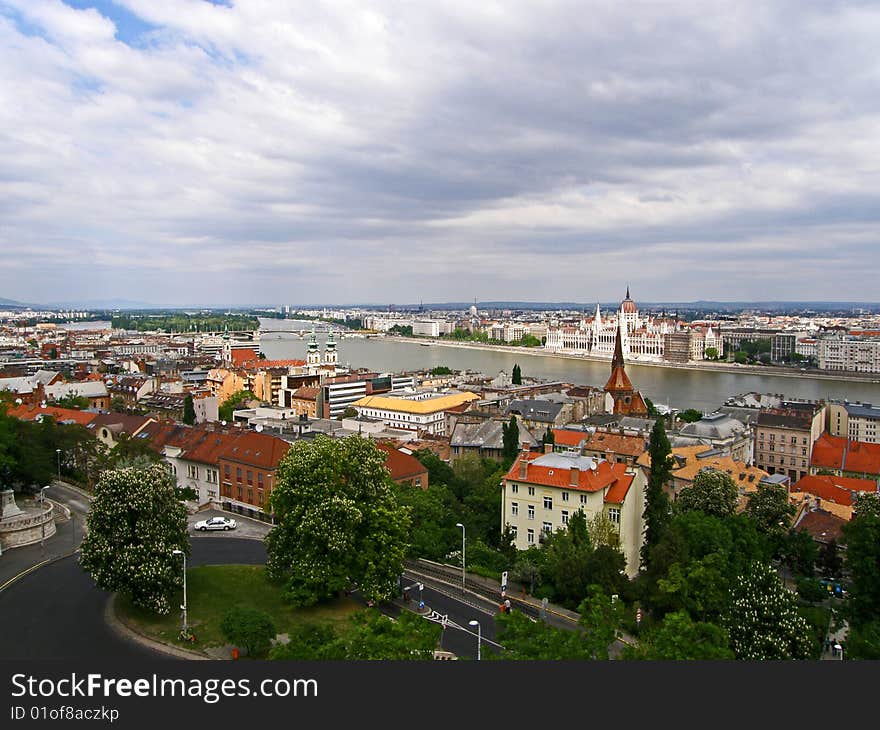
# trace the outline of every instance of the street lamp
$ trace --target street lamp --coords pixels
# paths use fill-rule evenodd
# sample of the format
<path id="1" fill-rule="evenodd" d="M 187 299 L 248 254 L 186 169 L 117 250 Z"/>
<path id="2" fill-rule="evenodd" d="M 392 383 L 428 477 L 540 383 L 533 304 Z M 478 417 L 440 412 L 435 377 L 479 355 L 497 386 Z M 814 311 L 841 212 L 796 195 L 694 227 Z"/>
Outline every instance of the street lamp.
<path id="1" fill-rule="evenodd" d="M 181 607 L 183 613 L 182 614 L 183 625 L 182 634 L 184 638 L 188 637 L 187 614 L 187 603 L 186 580 L 186 555 L 181 549 L 176 549 L 172 551 L 174 555 L 181 555 L 183 560 L 183 603 Z"/>
<path id="2" fill-rule="evenodd" d="M 45 534 L 45 521 L 43 512 L 44 504 L 44 493 L 46 489 L 50 488 L 51 484 L 40 488 L 40 498 L 41 520 L 41 546 L 44 550 L 45 546 L 44 544 Z"/>
<path id="3" fill-rule="evenodd" d="M 56 448 L 57 459 L 58 467 L 58 479 L 60 482 L 61 478 L 61 450 L 60 448 Z"/>
<path id="4" fill-rule="evenodd" d="M 462 532 L 462 590 L 464 594 L 465 588 L 465 577 L 466 573 L 465 554 L 465 526 L 461 523 L 456 523 L 457 527 L 461 528 Z"/>
<path id="5" fill-rule="evenodd" d="M 839 653 L 840 659 L 841 660 L 845 659 L 844 658 L 843 648 L 840 643 L 835 643 L 834 645 L 834 649 Z"/>
<path id="6" fill-rule="evenodd" d="M 471 620 L 469 623 L 470 626 L 477 626 L 477 635 L 478 639 L 477 650 L 477 660 L 481 660 L 481 627 L 479 622 L 475 620 Z"/>

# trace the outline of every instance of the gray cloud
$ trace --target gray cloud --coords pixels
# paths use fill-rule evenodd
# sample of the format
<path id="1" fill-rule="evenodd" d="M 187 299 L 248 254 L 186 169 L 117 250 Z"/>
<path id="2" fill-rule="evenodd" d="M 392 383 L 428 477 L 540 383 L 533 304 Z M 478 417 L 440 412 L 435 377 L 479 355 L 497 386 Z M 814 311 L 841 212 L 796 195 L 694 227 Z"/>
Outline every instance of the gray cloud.
<path id="1" fill-rule="evenodd" d="M 485 299 L 605 301 L 616 297 L 627 280 L 642 299 L 765 298 L 770 284 L 777 299 L 871 297 L 878 272 L 878 116 L 876 49 L 880 12 L 872 3 L 577 2 L 433 3 L 354 2 L 287 8 L 268 0 L 226 7 L 190 0 L 119 0 L 102 11 L 74 9 L 57 0 L 0 0 L 0 243 L 12 261 L 0 274 L 0 295 L 25 300 L 122 297 L 159 303 L 216 302 L 221 291 L 230 303 Z"/>

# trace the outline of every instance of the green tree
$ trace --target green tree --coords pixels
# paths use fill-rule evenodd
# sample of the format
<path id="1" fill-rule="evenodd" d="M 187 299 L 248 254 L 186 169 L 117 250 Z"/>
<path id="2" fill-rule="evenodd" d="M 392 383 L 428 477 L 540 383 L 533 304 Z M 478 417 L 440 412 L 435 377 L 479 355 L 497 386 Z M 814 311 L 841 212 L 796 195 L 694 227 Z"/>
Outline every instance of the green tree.
<path id="1" fill-rule="evenodd" d="M 345 660 L 432 660 L 442 630 L 440 626 L 410 612 L 404 610 L 394 621 L 383 615 L 376 608 L 352 615 L 339 640 Z"/>
<path id="2" fill-rule="evenodd" d="M 502 425 L 503 458 L 510 464 L 516 457 L 520 447 L 519 440 L 519 428 L 515 416 L 511 415 L 508 423 Z"/>
<path id="3" fill-rule="evenodd" d="M 126 406 L 126 402 L 124 397 L 120 395 L 116 395 L 111 398 L 110 405 L 110 410 L 114 412 L 121 413 L 125 413 L 127 409 Z"/>
<path id="4" fill-rule="evenodd" d="M 218 410 L 220 421 L 231 422 L 233 419 L 233 412 L 241 407 L 243 403 L 254 398 L 253 393 L 247 390 L 242 390 L 234 393 L 227 398 L 220 406 Z"/>
<path id="5" fill-rule="evenodd" d="M 453 374 L 453 370 L 446 366 L 437 366 L 428 371 L 432 375 L 438 376 L 445 375 L 449 375 Z"/>
<path id="6" fill-rule="evenodd" d="M 126 434 L 120 434 L 115 445 L 110 451 L 108 457 L 108 468 L 115 468 L 134 461 L 144 461 L 161 462 L 161 456 L 152 446 L 149 440 L 130 436 Z"/>
<path id="7" fill-rule="evenodd" d="M 853 518 L 869 515 L 880 517 L 880 493 L 872 492 L 863 492 L 858 494 L 854 497 L 853 506 Z"/>
<path id="8" fill-rule="evenodd" d="M 813 576 L 815 563 L 818 559 L 818 545 L 808 533 L 801 531 L 790 531 L 780 545 L 778 551 L 778 555 L 782 560 L 796 575 Z"/>
<path id="9" fill-rule="evenodd" d="M 542 575 L 542 567 L 544 563 L 544 553 L 536 546 L 531 546 L 526 550 L 520 552 L 516 559 L 510 572 L 510 577 L 525 586 L 528 586 L 529 594 L 534 594 L 536 586 L 541 585 Z"/>
<path id="10" fill-rule="evenodd" d="M 513 385 L 522 385 L 522 375 L 520 367 L 518 364 L 514 364 L 512 372 L 512 376 L 511 381 Z"/>
<path id="11" fill-rule="evenodd" d="M 192 394 L 187 393 L 184 400 L 183 416 L 182 419 L 184 424 L 191 425 L 195 425 L 196 420 L 196 416 Z"/>
<path id="12" fill-rule="evenodd" d="M 823 576 L 829 579 L 835 580 L 841 578 L 843 567 L 843 561 L 840 555 L 839 545 L 835 539 L 831 539 L 830 541 L 822 545 L 819 550 L 819 567 Z"/>
<path id="13" fill-rule="evenodd" d="M 852 520 L 843 526 L 843 539 L 846 545 L 845 563 L 851 580 L 849 590 L 852 607 L 852 625 L 861 626 L 880 620 L 880 517 L 864 507 L 870 503 L 859 499 L 856 503 L 857 509 Z"/>
<path id="14" fill-rule="evenodd" d="M 738 364 L 746 364 L 748 361 L 748 356 L 745 352 L 741 351 L 736 351 L 733 356 L 734 358 L 734 362 Z"/>
<path id="15" fill-rule="evenodd" d="M 880 619 L 871 622 L 850 627 L 847 634 L 846 647 L 847 656 L 852 659 L 867 660 L 875 660 L 880 659 Z"/>
<path id="16" fill-rule="evenodd" d="M 681 421 L 689 423 L 698 421 L 703 418 L 703 413 L 695 409 L 687 409 L 680 412 L 676 416 L 679 421 Z"/>
<path id="17" fill-rule="evenodd" d="M 64 408 L 82 410 L 90 407 L 90 400 L 85 396 L 78 395 L 75 392 L 61 398 L 56 399 L 54 403 L 57 407 Z"/>
<path id="18" fill-rule="evenodd" d="M 507 660 L 581 660 L 591 658 L 581 632 L 552 627 L 541 621 L 533 621 L 519 611 L 496 614 L 495 619 L 500 643 L 505 647 L 501 658 Z"/>
<path id="19" fill-rule="evenodd" d="M 276 628 L 270 616 L 258 610 L 248 606 L 239 605 L 232 608 L 226 612 L 220 624 L 220 630 L 228 641 L 237 646 L 245 649 L 249 657 L 256 657 L 267 652 L 276 633 Z"/>
<path id="20" fill-rule="evenodd" d="M 790 502 L 787 489 L 780 485 L 759 485 L 756 492 L 752 493 L 748 498 L 745 511 L 755 522 L 758 529 L 768 540 L 774 556 L 779 556 L 783 550 L 791 523 L 796 511 L 795 507 Z"/>
<path id="21" fill-rule="evenodd" d="M 810 627 L 797 610 L 796 595 L 784 587 L 775 570 L 768 563 L 755 563 L 733 583 L 729 610 L 725 616 L 724 624 L 730 636 L 730 645 L 738 659 L 746 660 L 809 659 L 813 650 Z"/>
<path id="22" fill-rule="evenodd" d="M 735 655 L 728 645 L 728 636 L 724 628 L 713 623 L 694 622 L 687 612 L 681 611 L 666 615 L 658 628 L 650 637 L 640 641 L 635 650 L 624 650 L 624 658 L 648 660 L 723 660 L 734 659 Z"/>
<path id="23" fill-rule="evenodd" d="M 719 353 L 718 349 L 714 347 L 707 347 L 705 350 L 705 355 L 707 359 L 714 360 L 718 360 Z"/>
<path id="24" fill-rule="evenodd" d="M 553 446 L 555 443 L 555 436 L 554 432 L 552 428 L 547 428 L 544 433 L 542 437 L 542 445 L 549 445 Z"/>
<path id="25" fill-rule="evenodd" d="M 341 415 L 340 414 L 339 420 L 342 420 L 344 418 L 357 418 L 358 414 L 357 409 L 352 406 L 347 406 Z"/>
<path id="26" fill-rule="evenodd" d="M 656 418 L 660 417 L 660 414 L 652 400 L 646 397 L 644 399 L 648 412 L 648 418 Z"/>
<path id="27" fill-rule="evenodd" d="M 454 549 L 460 546 L 460 530 L 454 526 L 461 518 L 456 510 L 457 504 L 454 496 L 449 488 L 444 483 L 430 482 L 430 486 L 427 490 L 413 488 L 408 484 L 395 484 L 393 488 L 399 505 L 407 506 L 411 512 L 411 523 L 408 539 L 409 546 L 408 557 L 441 560 Z"/>
<path id="28" fill-rule="evenodd" d="M 580 616 L 578 623 L 583 629 L 583 639 L 589 659 L 608 660 L 610 647 L 617 637 L 623 622 L 624 612 L 622 601 L 612 599 L 609 595 L 605 594 L 599 586 L 592 586 L 588 595 L 580 605 L 578 609 Z"/>
<path id="29" fill-rule="evenodd" d="M 182 581 L 182 564 L 178 556 L 171 554 L 176 549 L 189 553 L 189 539 L 187 531 L 186 510 L 177 498 L 174 481 L 164 464 L 149 464 L 104 471 L 97 485 L 87 522 L 87 534 L 81 545 L 80 563 L 102 590 L 119 592 L 130 596 L 134 605 L 166 615 L 172 607 L 168 596 Z"/>
<path id="30" fill-rule="evenodd" d="M 670 480 L 672 472 L 671 449 L 662 419 L 657 419 L 654 424 L 649 441 L 650 473 L 646 488 L 643 518 L 645 526 L 644 541 L 641 551 L 641 569 L 646 569 L 651 561 L 651 551 L 660 541 L 670 519 L 670 503 L 664 488 Z"/>
<path id="31" fill-rule="evenodd" d="M 736 507 L 738 492 L 736 485 L 733 480 L 728 474 L 712 469 L 706 469 L 699 472 L 695 477 L 691 485 L 681 490 L 676 505 L 677 511 L 691 511 L 698 510 L 705 513 L 725 517 L 733 514 Z"/>
<path id="32" fill-rule="evenodd" d="M 341 440 L 318 436 L 313 442 L 299 441 L 293 443 L 278 467 L 275 487 L 270 498 L 270 507 L 278 522 L 265 539 L 268 554 L 267 571 L 271 579 L 285 582 L 287 598 L 295 605 L 312 605 L 356 584 L 366 599 L 376 601 L 390 598 L 395 592 L 408 546 L 406 540 L 410 527 L 410 510 L 397 504 L 385 464 L 385 454 L 370 441 L 354 435 Z"/>

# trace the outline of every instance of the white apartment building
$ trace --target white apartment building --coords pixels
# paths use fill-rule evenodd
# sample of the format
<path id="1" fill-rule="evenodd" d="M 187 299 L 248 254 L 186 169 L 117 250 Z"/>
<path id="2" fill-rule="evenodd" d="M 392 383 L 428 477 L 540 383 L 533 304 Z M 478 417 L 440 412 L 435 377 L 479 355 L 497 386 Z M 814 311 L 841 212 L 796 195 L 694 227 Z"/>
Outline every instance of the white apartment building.
<path id="1" fill-rule="evenodd" d="M 872 336 L 833 335 L 820 338 L 818 342 L 818 368 L 826 370 L 839 370 L 855 372 L 880 373 L 880 337 Z"/>
<path id="2" fill-rule="evenodd" d="M 412 327 L 413 335 L 417 335 L 433 337 L 437 337 L 441 334 L 440 322 L 435 320 L 413 320 Z"/>

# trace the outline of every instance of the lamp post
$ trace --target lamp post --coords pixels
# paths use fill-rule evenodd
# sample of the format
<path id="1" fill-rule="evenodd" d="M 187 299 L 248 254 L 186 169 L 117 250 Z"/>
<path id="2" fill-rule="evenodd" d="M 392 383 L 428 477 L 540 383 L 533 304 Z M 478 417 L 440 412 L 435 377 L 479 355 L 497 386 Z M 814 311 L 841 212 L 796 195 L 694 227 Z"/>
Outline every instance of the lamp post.
<path id="1" fill-rule="evenodd" d="M 40 488 L 40 499 L 41 521 L 41 546 L 45 553 L 45 547 L 44 543 L 45 537 L 45 521 L 43 512 L 44 504 L 44 493 L 46 489 L 50 488 L 51 484 Z"/>
<path id="2" fill-rule="evenodd" d="M 839 643 L 835 643 L 834 645 L 834 649 L 839 653 L 839 657 L 841 661 L 844 659 L 844 653 L 842 645 Z"/>
<path id="3" fill-rule="evenodd" d="M 465 526 L 461 523 L 456 523 L 457 527 L 461 528 L 462 532 L 462 590 L 464 594 L 465 588 L 466 564 L 465 561 Z"/>
<path id="4" fill-rule="evenodd" d="M 479 622 L 475 620 L 471 620 L 469 623 L 470 626 L 477 626 L 477 636 L 478 640 L 477 647 L 477 660 L 479 661 L 481 658 L 481 627 Z"/>
<path id="5" fill-rule="evenodd" d="M 187 614 L 187 603 L 186 580 L 186 555 L 181 549 L 176 549 L 172 551 L 174 555 L 181 555 L 183 560 L 183 603 L 181 607 L 183 624 L 182 633 L 184 637 L 188 637 Z"/>
<path id="6" fill-rule="evenodd" d="M 58 469 L 58 479 L 60 482 L 61 478 L 61 450 L 60 448 L 56 448 L 57 459 Z"/>

